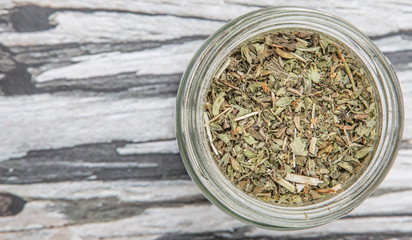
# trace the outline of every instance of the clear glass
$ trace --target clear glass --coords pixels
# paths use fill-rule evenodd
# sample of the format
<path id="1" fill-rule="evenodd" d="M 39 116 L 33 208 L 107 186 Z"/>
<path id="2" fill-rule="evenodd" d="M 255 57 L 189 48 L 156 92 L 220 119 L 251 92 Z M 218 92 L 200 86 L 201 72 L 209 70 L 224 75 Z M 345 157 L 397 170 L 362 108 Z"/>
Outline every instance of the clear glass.
<path id="1" fill-rule="evenodd" d="M 266 228 L 283 230 L 308 228 L 328 223 L 347 214 L 367 198 L 381 183 L 391 168 L 396 157 L 402 136 L 404 120 L 404 111 L 401 90 L 397 77 L 390 63 L 378 48 L 363 34 L 355 27 L 340 18 L 326 13 L 311 9 L 291 7 L 271 7 L 248 13 L 229 22 L 208 38 L 194 56 L 182 78 L 177 98 L 176 117 L 176 128 L 179 147 L 186 169 L 193 180 L 199 187 L 210 201 L 230 215 L 247 223 Z M 229 53 L 240 44 L 254 36 L 267 32 L 286 28 L 299 28 L 311 30 L 323 33 L 337 39 L 356 53 L 370 73 L 376 87 L 376 91 L 380 98 L 381 128 L 376 151 L 365 171 L 350 187 L 341 193 L 325 201 L 308 205 L 290 207 L 266 203 L 247 195 L 235 186 L 220 172 L 210 152 L 205 132 L 202 115 L 204 99 L 208 85 L 217 69 Z"/>

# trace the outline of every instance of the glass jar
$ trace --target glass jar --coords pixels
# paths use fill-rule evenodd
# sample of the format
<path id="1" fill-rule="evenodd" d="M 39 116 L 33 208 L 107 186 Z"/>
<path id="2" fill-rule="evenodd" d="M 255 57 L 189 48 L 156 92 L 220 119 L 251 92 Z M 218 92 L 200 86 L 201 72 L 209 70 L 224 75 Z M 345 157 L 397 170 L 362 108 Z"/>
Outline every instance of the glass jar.
<path id="1" fill-rule="evenodd" d="M 367 198 L 381 183 L 394 163 L 402 136 L 404 120 L 403 100 L 399 83 L 396 75 L 390 63 L 380 50 L 368 38 L 352 25 L 341 19 L 326 13 L 311 9 L 291 7 L 271 7 L 248 13 L 229 22 L 208 38 L 194 56 L 182 78 L 177 98 L 176 115 L 176 127 L 178 144 L 186 168 L 189 174 L 210 201 L 230 215 L 247 223 L 266 228 L 283 230 L 308 228 L 328 223 L 347 214 Z M 242 43 L 262 33 L 288 28 L 298 28 L 317 31 L 337 39 L 356 53 L 369 72 L 379 97 L 377 101 L 380 105 L 380 130 L 375 153 L 366 169 L 353 184 L 341 193 L 325 201 L 303 206 L 285 206 L 267 203 L 249 196 L 231 183 L 219 170 L 211 154 L 206 136 L 203 118 L 203 106 L 208 85 L 216 71 L 230 53 Z"/>

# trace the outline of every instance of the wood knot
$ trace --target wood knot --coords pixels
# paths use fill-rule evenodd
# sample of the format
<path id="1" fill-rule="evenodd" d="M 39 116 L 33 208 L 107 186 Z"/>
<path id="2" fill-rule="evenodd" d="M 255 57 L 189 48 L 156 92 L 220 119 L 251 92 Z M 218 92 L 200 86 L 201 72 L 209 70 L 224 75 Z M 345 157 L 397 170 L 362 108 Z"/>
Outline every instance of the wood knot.
<path id="1" fill-rule="evenodd" d="M 26 201 L 19 197 L 10 193 L 0 192 L 0 217 L 8 216 L 12 216 L 16 215 L 21 212 L 25 205 Z"/>

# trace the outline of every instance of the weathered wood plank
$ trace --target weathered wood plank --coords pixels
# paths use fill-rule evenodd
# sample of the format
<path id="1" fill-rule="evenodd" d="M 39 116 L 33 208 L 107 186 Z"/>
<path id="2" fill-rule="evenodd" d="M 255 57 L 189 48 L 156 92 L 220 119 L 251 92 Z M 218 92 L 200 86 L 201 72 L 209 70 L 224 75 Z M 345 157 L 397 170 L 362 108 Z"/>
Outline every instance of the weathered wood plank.
<path id="1" fill-rule="evenodd" d="M 90 182 L 86 181 L 73 182 L 43 183 L 32 184 L 10 185 L 4 184 L 0 185 L 0 191 L 9 191 L 23 197 L 29 201 L 67 200 L 72 200 L 74 201 L 83 199 L 106 198 L 115 198 L 122 202 L 161 202 L 172 201 L 178 199 L 184 199 L 195 198 L 202 193 L 191 180 L 180 180 L 168 181 L 164 180 L 154 181 L 132 181 L 94 181 Z"/>
<path id="2" fill-rule="evenodd" d="M 82 56 L 70 60 L 75 63 L 64 67 L 51 69 L 50 71 L 46 71 L 35 77 L 36 83 L 42 83 L 60 79 L 72 80 L 75 79 L 83 79 L 115 75 L 121 73 L 135 72 L 137 76 L 154 75 L 165 75 L 182 73 L 189 62 L 194 53 L 194 50 L 200 47 L 202 41 L 194 41 L 176 45 L 168 45 L 153 49 L 127 53 L 122 53 L 116 52 Z"/>
<path id="3" fill-rule="evenodd" d="M 189 19 L 172 16 L 155 16 L 139 15 L 127 13 L 107 12 L 93 12 L 89 13 L 66 11 L 53 13 L 52 20 L 56 26 L 46 31 L 26 32 L 12 32 L 0 33 L 2 44 L 8 47 L 19 46 L 46 45 L 95 42 L 98 43 L 130 41 L 134 41 L 138 39 L 141 41 L 162 41 L 191 36 L 207 35 L 215 31 L 223 23 L 207 20 Z"/>
<path id="4" fill-rule="evenodd" d="M 68 94 L 41 94 L 29 96 L 10 97 L 0 97 L 0 110 L 3 116 L 0 120 L 4 135 L 9 137 L 3 139 L 0 149 L 0 159 L 4 160 L 14 157 L 24 156 L 28 150 L 50 149 L 73 146 L 84 143 L 101 143 L 119 140 L 128 141 L 150 141 L 166 139 L 173 139 L 175 135 L 173 122 L 175 98 L 155 98 L 139 99 L 133 98 L 133 92 L 113 94 L 87 94 L 79 92 Z M 156 131 L 147 131 L 151 129 Z"/>
<path id="5" fill-rule="evenodd" d="M 71 0 L 56 1 L 50 0 L 17 0 L 16 4 L 31 4 L 60 9 L 78 9 L 116 11 L 122 11 L 151 14 L 163 14 L 189 17 L 224 20 L 229 20 L 242 14 L 260 7 L 273 6 L 273 1 L 267 0 L 252 3 L 246 0 L 231 0 L 223 2 L 218 0 L 208 1 L 199 0 L 187 2 L 172 0 L 156 2 L 136 1 L 115 1 L 102 5 L 96 0 L 91 1 Z M 409 1 L 375 1 L 371 0 L 359 2 L 354 0 L 342 2 L 329 0 L 320 2 L 314 0 L 302 2 L 298 0 L 292 0 L 287 2 L 279 2 L 275 5 L 282 6 L 300 6 L 315 7 L 335 14 L 355 24 L 362 30 L 371 35 L 381 35 L 410 29 L 410 24 L 411 16 L 407 14 L 412 7 Z M 368 21 L 363 20 L 368 18 Z"/>
<path id="6" fill-rule="evenodd" d="M 0 180 L 3 184 L 7 183 L 14 184 L 23 184 L 43 182 L 48 182 L 96 180 L 103 180 L 107 181 L 123 179 L 148 180 L 162 180 L 185 179 L 189 178 L 181 160 L 179 154 L 147 154 L 123 156 L 118 156 L 115 151 L 115 147 L 110 144 L 102 144 L 102 146 L 91 145 L 79 147 L 72 149 L 42 152 L 29 153 L 26 157 L 3 162 L 0 166 Z"/>
<path id="7" fill-rule="evenodd" d="M 66 230 L 73 236 L 83 239 L 99 239 L 104 238 L 113 239 L 119 237 L 123 237 L 163 235 L 171 235 L 178 234 L 180 235 L 202 233 L 224 233 L 229 234 L 229 239 L 240 239 L 250 237 L 284 237 L 297 238 L 322 236 L 329 237 L 336 235 L 351 235 L 372 233 L 410 235 L 412 216 L 404 216 L 384 218 L 375 217 L 357 218 L 347 218 L 336 221 L 327 225 L 312 229 L 293 232 L 281 232 L 269 231 L 246 226 L 245 224 L 233 219 L 212 205 L 189 205 L 181 207 L 150 208 L 145 210 L 138 215 L 119 220 L 101 223 L 70 224 L 69 220 L 59 219 L 62 214 L 45 214 L 41 216 L 37 215 L 33 212 L 24 219 L 31 222 L 19 222 L 11 220 L 5 223 L 3 234 L 15 231 L 18 233 L 30 232 L 30 236 L 35 236 L 36 232 L 40 231 L 48 236 L 57 233 L 54 231 L 61 231 Z M 237 237 L 230 234 L 235 232 L 240 233 Z M 43 208 L 47 209 L 47 203 L 43 203 Z M 36 224 L 31 224 L 36 216 Z M 27 229 L 24 231 L 18 231 L 22 228 Z M 54 206 L 49 204 L 48 209 Z M 242 228 L 244 231 L 237 231 Z M 176 229 L 180 230 L 176 234 Z M 48 224 L 43 227 L 42 224 Z M 27 208 L 31 208 L 30 204 Z"/>

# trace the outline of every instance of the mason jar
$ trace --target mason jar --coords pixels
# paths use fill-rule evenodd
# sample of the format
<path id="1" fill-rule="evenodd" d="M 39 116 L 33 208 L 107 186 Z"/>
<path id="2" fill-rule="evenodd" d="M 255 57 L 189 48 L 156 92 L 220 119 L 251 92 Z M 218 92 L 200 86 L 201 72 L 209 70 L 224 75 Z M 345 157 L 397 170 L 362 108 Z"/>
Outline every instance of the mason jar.
<path id="1" fill-rule="evenodd" d="M 342 217 L 350 212 L 367 198 L 381 183 L 390 170 L 395 160 L 402 136 L 404 121 L 404 111 L 401 90 L 397 77 L 389 61 L 373 43 L 353 25 L 335 16 L 319 11 L 310 9 L 293 7 L 270 7 L 245 14 L 227 23 L 207 39 L 193 57 L 182 78 L 177 96 L 176 117 L 176 131 L 180 152 L 186 168 L 190 176 L 209 200 L 228 214 L 244 222 L 265 228 L 283 230 L 308 228 L 325 224 Z M 205 97 L 209 84 L 217 70 L 222 64 L 227 56 L 241 44 L 250 40 L 259 35 L 266 33 L 289 28 L 300 29 L 318 32 L 339 40 L 343 45 L 351 49 L 363 63 L 371 79 L 371 84 L 375 91 L 379 121 L 377 127 L 376 150 L 364 172 L 359 176 L 355 182 L 341 193 L 321 202 L 299 206 L 287 206 L 264 202 L 248 195 L 239 189 L 226 178 L 219 169 L 212 156 L 209 148 L 202 115 L 204 111 Z"/>

